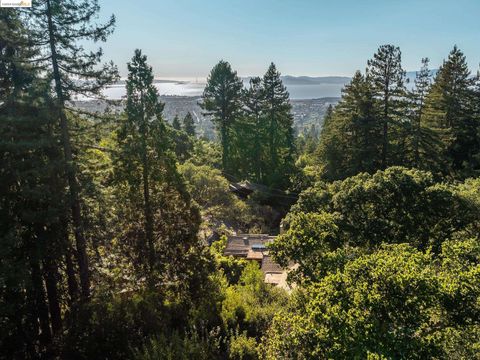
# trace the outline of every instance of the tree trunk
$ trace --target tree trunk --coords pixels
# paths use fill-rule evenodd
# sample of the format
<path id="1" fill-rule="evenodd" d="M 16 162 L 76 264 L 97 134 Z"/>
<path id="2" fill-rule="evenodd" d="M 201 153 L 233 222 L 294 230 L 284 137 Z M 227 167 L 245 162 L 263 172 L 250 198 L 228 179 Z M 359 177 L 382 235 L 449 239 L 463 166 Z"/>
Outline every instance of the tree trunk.
<path id="1" fill-rule="evenodd" d="M 72 250 L 70 246 L 67 246 L 65 254 L 66 268 L 67 281 L 70 307 L 72 307 L 78 298 L 78 291 L 79 291 L 78 287 L 77 278 L 76 280 L 74 265 L 72 259 Z M 66 234 L 66 241 L 68 241 L 68 234 Z"/>
<path id="2" fill-rule="evenodd" d="M 382 169 L 386 169 L 387 165 L 388 140 L 388 127 L 389 105 L 389 95 L 387 91 L 384 96 L 384 111 L 383 130 L 383 134 L 382 155 Z"/>
<path id="3" fill-rule="evenodd" d="M 48 252 L 44 261 L 44 274 L 47 293 L 50 314 L 52 330 L 54 335 L 58 335 L 62 329 L 62 322 L 60 306 L 59 298 L 58 293 L 58 283 L 59 275 L 57 266 L 52 258 L 51 254 Z"/>
<path id="4" fill-rule="evenodd" d="M 270 156 L 271 166 L 270 170 L 272 173 L 276 172 L 276 163 L 277 161 L 276 157 L 275 138 L 275 114 L 274 110 L 271 111 L 270 120 L 269 138 Z"/>
<path id="5" fill-rule="evenodd" d="M 41 272 L 38 260 L 38 253 L 33 243 L 32 245 L 33 249 L 31 249 L 30 259 L 30 263 L 32 287 L 32 292 L 34 308 L 34 314 L 38 319 L 40 327 L 39 328 L 40 331 L 39 338 L 41 345 L 48 349 L 50 346 L 52 338 L 49 320 L 49 316 L 47 304 L 46 304 L 44 288 Z"/>
<path id="6" fill-rule="evenodd" d="M 149 175 L 149 166 L 146 151 L 147 153 L 146 146 L 144 143 L 143 156 L 143 186 L 144 206 L 145 228 L 146 237 L 148 250 L 148 256 L 150 271 L 152 271 L 154 267 L 155 257 L 155 253 L 153 237 L 153 218 L 150 200 Z"/>
<path id="7" fill-rule="evenodd" d="M 260 136 L 261 132 L 260 117 L 257 110 L 256 111 L 256 116 L 255 114 L 256 121 L 255 140 L 255 148 L 254 159 L 255 165 L 256 181 L 260 183 L 261 181 L 262 183 L 261 164 L 261 157 Z"/>
<path id="8" fill-rule="evenodd" d="M 74 232 L 76 243 L 76 252 L 79 269 L 82 294 L 82 299 L 87 300 L 90 295 L 90 284 L 88 259 L 86 249 L 86 241 L 84 235 L 81 213 L 78 186 L 75 165 L 73 160 L 68 122 L 65 111 L 65 101 L 61 82 L 61 78 L 58 64 L 53 23 L 51 12 L 50 0 L 47 0 L 48 32 L 49 30 L 50 47 L 52 60 L 53 74 L 57 99 L 57 104 L 59 112 L 60 127 L 65 161 L 65 170 L 68 182 L 70 195 L 70 202 Z"/>
<path id="9" fill-rule="evenodd" d="M 226 120 L 222 120 L 221 132 L 222 150 L 222 166 L 224 171 L 229 171 L 229 146 L 228 131 L 226 123 L 225 125 Z"/>

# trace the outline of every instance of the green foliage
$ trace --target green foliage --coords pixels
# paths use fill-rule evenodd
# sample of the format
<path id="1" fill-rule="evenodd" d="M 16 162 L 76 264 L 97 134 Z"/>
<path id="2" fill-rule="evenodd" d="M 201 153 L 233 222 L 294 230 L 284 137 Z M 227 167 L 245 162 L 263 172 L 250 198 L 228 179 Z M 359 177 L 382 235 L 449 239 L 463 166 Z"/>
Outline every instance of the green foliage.
<path id="1" fill-rule="evenodd" d="M 185 132 L 186 132 L 188 136 L 195 136 L 195 123 L 192 115 L 189 111 L 185 117 L 184 116 L 183 123 L 183 128 Z"/>
<path id="2" fill-rule="evenodd" d="M 260 270 L 257 263 L 250 261 L 243 271 L 239 283 L 231 286 L 226 289 L 225 298 L 222 304 L 221 317 L 226 328 L 233 329 L 238 329 L 242 332 L 245 331 L 248 336 L 258 338 L 266 331 L 274 315 L 286 302 L 287 297 L 283 289 L 278 288 L 274 288 L 269 285 L 264 283 L 264 275 Z"/>
<path id="3" fill-rule="evenodd" d="M 230 338 L 229 347 L 229 359 L 236 360 L 255 360 L 259 358 L 258 356 L 257 343 L 255 339 L 247 336 L 245 332 L 244 333 L 233 336 Z"/>
<path id="4" fill-rule="evenodd" d="M 181 130 L 181 125 L 178 115 L 175 115 L 175 116 L 172 122 L 172 127 L 176 130 Z"/>
<path id="5" fill-rule="evenodd" d="M 233 285 L 238 284 L 244 270 L 248 263 L 248 260 L 234 258 L 233 256 L 227 256 L 223 255 L 224 250 L 227 242 L 227 237 L 223 235 L 220 239 L 212 244 L 210 250 L 215 259 L 218 268 L 225 277 L 228 284 Z"/>
<path id="6" fill-rule="evenodd" d="M 263 78 L 255 77 L 250 80 L 250 85 L 247 89 L 243 89 L 243 84 L 227 62 L 221 61 L 211 71 L 203 96 L 202 106 L 212 118 L 217 127 L 222 147 L 222 169 L 228 177 L 236 181 L 243 179 L 250 179 L 267 186 L 285 189 L 290 185 L 289 177 L 293 175 L 295 169 L 294 162 L 295 144 L 293 130 L 293 120 L 288 93 L 280 78 L 280 74 L 272 63 Z"/>
<path id="7" fill-rule="evenodd" d="M 113 82 L 118 78 L 117 68 L 111 63 L 102 65 L 101 60 L 103 53 L 101 47 L 95 51 L 86 51 L 83 46 L 85 41 L 104 42 L 114 29 L 115 23 L 115 18 L 113 14 L 105 24 L 94 24 L 100 10 L 97 0 L 69 0 L 65 1 L 53 0 L 38 0 L 27 14 L 31 18 L 30 29 L 33 41 L 32 45 L 40 48 L 43 52 L 39 55 L 36 64 L 44 67 L 55 81 L 56 91 L 59 103 L 68 100 L 75 94 L 96 95 L 102 90 L 104 86 Z M 75 81 L 79 76 L 86 81 L 81 82 Z"/>
<path id="8" fill-rule="evenodd" d="M 286 268 L 292 263 L 298 264 L 297 268 L 289 273 L 289 280 L 299 283 L 305 280 L 314 279 L 325 276 L 330 271 L 334 271 L 339 268 L 349 259 L 353 256 L 354 248 L 343 249 L 339 234 L 340 230 L 337 224 L 339 219 L 336 215 L 324 212 L 316 213 L 304 213 L 300 212 L 290 216 L 288 219 L 288 230 L 279 236 L 274 243 L 269 246 L 275 258 L 282 267 Z"/>
<path id="9" fill-rule="evenodd" d="M 434 133 L 429 128 L 425 126 L 424 122 L 425 104 L 426 98 L 431 89 L 431 72 L 429 69 L 429 58 L 423 58 L 421 70 L 417 73 L 414 82 L 414 89 L 409 93 L 410 107 L 408 116 L 409 120 L 408 127 L 409 133 L 407 149 L 409 149 L 407 163 L 411 164 L 415 167 L 421 169 L 438 170 L 430 159 L 434 158 L 437 151 L 438 143 Z"/>
<path id="10" fill-rule="evenodd" d="M 0 285 L 1 332 L 0 339 L 0 353 L 7 358 L 22 358 L 47 353 L 52 337 L 52 330 L 49 315 L 54 326 L 53 331 L 57 332 L 61 326 L 59 299 L 55 295 L 58 290 L 56 280 L 60 275 L 56 264 L 65 254 L 66 241 L 65 237 L 64 216 L 67 207 L 65 196 L 65 183 L 61 176 L 63 166 L 62 155 L 57 146 L 59 139 L 58 133 L 53 130 L 54 124 L 50 115 L 51 108 L 46 104 L 35 106 L 29 105 L 31 97 L 22 97 L 20 102 L 14 101 L 0 107 L 0 160 L 1 164 L 0 175 L 1 188 L 0 193 Z M 37 344 L 37 352 L 31 350 L 32 344 Z M 47 305 L 47 295 L 49 296 L 50 314 Z"/>
<path id="11" fill-rule="evenodd" d="M 439 70 L 430 91 L 425 100 L 424 123 L 433 130 L 441 142 L 440 154 L 438 167 L 443 173 L 462 178 L 477 174 L 479 166 L 478 156 L 480 152 L 479 125 L 475 112 L 475 101 L 472 102 L 472 82 L 464 54 L 455 46 L 444 63 Z"/>
<path id="12" fill-rule="evenodd" d="M 367 62 L 367 78 L 371 82 L 374 96 L 378 102 L 379 110 L 379 116 L 378 120 L 382 126 L 381 145 L 381 168 L 383 169 L 392 164 L 402 164 L 394 160 L 397 152 L 403 152 L 402 119 L 404 108 L 405 86 L 404 88 L 405 76 L 405 72 L 402 68 L 401 63 L 401 53 L 400 48 L 392 45 L 381 45 L 372 59 Z M 393 137 L 390 133 L 393 127 L 397 133 Z M 393 152 L 389 148 L 392 144 L 395 148 Z M 395 139 L 396 135 L 400 135 L 400 139 Z"/>
<path id="13" fill-rule="evenodd" d="M 178 281 L 178 277 L 188 273 L 189 261 L 193 261 L 199 254 L 201 247 L 196 234 L 200 220 L 197 208 L 192 205 L 183 180 L 176 167 L 176 163 L 166 125 L 162 117 L 163 104 L 159 103 L 157 89 L 152 85 L 153 77 L 152 69 L 146 64 L 146 58 L 138 49 L 129 66 L 129 77 L 127 81 L 127 99 L 126 118 L 122 122 L 117 136 L 119 149 L 114 158 L 116 181 L 118 185 L 118 196 L 121 201 L 120 216 L 125 222 L 124 228 L 120 237 L 126 246 L 134 250 L 134 258 L 143 270 L 148 279 L 152 281 L 156 277 Z"/>
<path id="14" fill-rule="evenodd" d="M 98 1 L 70 0 L 37 0 L 29 10 L 0 9 L 0 315 L 0 358 L 126 359 L 295 359 L 360 358 L 375 359 L 422 358 L 475 359 L 480 351 L 480 180 L 476 178 L 454 183 L 438 183 L 437 179 L 463 179 L 478 175 L 480 160 L 480 77 L 471 77 L 464 54 L 455 46 L 431 85 L 426 58 L 410 93 L 405 90 L 400 50 L 392 45 L 381 46 L 368 65 L 367 74 L 356 73 L 344 90 L 338 107 L 328 109 L 317 148 L 318 128 L 311 127 L 295 141 L 289 95 L 273 62 L 262 78 L 252 78 L 247 89 L 228 63 L 222 61 L 213 68 L 203 95 L 203 109 L 214 118 L 221 145 L 195 138 L 195 122 L 191 114 L 169 126 L 162 117 L 163 107 L 153 83 L 153 71 L 139 49 L 130 63 L 124 114 L 91 115 L 65 106 L 74 95 L 96 95 L 118 75 L 112 63 L 100 67 L 102 51 L 84 51 L 84 40 L 103 41 L 113 30 L 114 18 L 102 25 L 93 24 L 99 10 Z M 259 191 L 243 202 L 230 192 L 228 180 L 249 179 L 270 188 L 272 194 L 287 189 L 302 193 L 283 222 L 282 233 L 268 250 L 283 267 L 294 267 L 289 278 L 297 284 L 292 295 L 266 284 L 258 263 L 223 255 L 227 237 L 223 237 L 208 249 L 199 238 L 215 231 L 276 232 L 280 214 L 271 207 L 258 204 L 267 202 L 269 190 Z M 389 165 L 412 166 L 423 170 L 408 169 Z M 296 148 L 302 152 L 295 161 Z"/>
<path id="15" fill-rule="evenodd" d="M 285 188 L 289 185 L 288 180 L 293 171 L 294 161 L 293 157 L 295 149 L 293 130 L 293 117 L 291 113 L 291 106 L 289 100 L 289 95 L 280 78 L 280 74 L 277 70 L 273 62 L 269 67 L 262 80 L 262 85 L 265 95 L 263 111 L 267 119 L 267 134 L 268 154 L 269 158 L 268 165 L 268 173 L 265 178 L 268 184 L 276 187 Z"/>
<path id="16" fill-rule="evenodd" d="M 457 258 L 449 242 L 440 266 L 429 253 L 425 254 L 405 244 L 385 246 L 373 254 L 362 256 L 347 263 L 343 269 L 329 275 L 305 289 L 304 302 L 296 308 L 295 313 L 283 312 L 276 316 L 267 341 L 267 359 L 285 358 L 292 359 L 363 358 L 371 357 L 392 359 L 403 358 L 415 359 L 434 358 L 456 358 L 455 351 L 459 349 L 467 357 L 472 356 L 479 345 L 477 336 L 479 327 L 477 314 L 478 304 L 474 304 L 480 293 L 478 282 L 478 241 L 468 241 L 464 244 L 454 246 L 467 247 L 472 256 L 463 273 L 453 275 L 450 261 L 457 263 Z M 457 311 L 452 304 L 458 304 L 460 299 L 470 308 L 467 312 Z M 456 295 L 461 293 L 465 297 L 457 300 Z M 467 341 L 462 340 L 462 335 L 466 336 Z M 456 335 L 449 338 L 447 334 Z M 472 255 L 473 248 L 477 249 Z"/>
<path id="17" fill-rule="evenodd" d="M 12 9 L 0 9 L 0 53 L 1 57 L 0 66 L 0 102 L 5 103 L 18 100 L 18 96 L 25 92 L 34 80 L 36 72 L 34 68 L 27 60 L 38 54 L 38 50 L 34 47 L 28 46 L 28 31 L 21 19 L 19 11 Z"/>
<path id="18" fill-rule="evenodd" d="M 202 139 L 196 139 L 193 143 L 192 157 L 189 159 L 194 165 L 201 166 L 206 165 L 216 169 L 221 169 L 221 150 L 218 144 L 210 142 L 206 140 Z"/>
<path id="19" fill-rule="evenodd" d="M 214 333 L 203 334 L 199 335 L 196 331 L 190 333 L 186 333 L 183 337 L 176 332 L 167 336 L 159 336 L 152 338 L 140 349 L 134 351 L 133 359 L 138 360 L 187 360 L 191 359 L 200 360 L 208 360 L 218 358 L 219 348 L 220 347 L 218 334 Z"/>
<path id="20" fill-rule="evenodd" d="M 373 172 L 381 166 L 381 155 L 380 146 L 381 128 L 378 122 L 377 110 L 375 104 L 373 86 L 361 73 L 357 72 L 350 83 L 343 90 L 342 99 L 335 109 L 327 112 L 316 153 L 320 164 L 323 178 L 329 180 L 343 179 L 361 172 Z"/>
<path id="21" fill-rule="evenodd" d="M 219 170 L 206 165 L 195 165 L 191 160 L 180 166 L 179 170 L 186 180 L 188 190 L 192 197 L 201 208 L 202 221 L 202 232 L 209 233 L 213 230 L 217 231 L 223 227 L 234 231 L 251 232 L 269 232 L 271 225 L 273 216 L 271 210 L 268 206 L 262 206 L 250 200 L 246 202 L 237 198 L 230 190 L 228 182 Z"/>
<path id="22" fill-rule="evenodd" d="M 391 45 L 385 45 L 380 47 L 373 59 L 368 61 L 368 66 L 365 77 L 358 71 L 343 91 L 341 100 L 333 112 L 327 113 L 316 153 L 318 167 L 322 178 L 329 181 L 342 179 L 363 172 L 372 173 L 390 166 L 409 166 L 432 172 L 436 177 L 445 176 L 457 179 L 464 179 L 478 174 L 480 154 L 478 96 L 479 92 L 478 78 L 471 78 L 465 56 L 456 46 L 439 70 L 432 85 L 427 59 L 422 59 L 422 67 L 415 80 L 415 87 L 410 91 L 405 90 L 405 73 L 402 68 L 400 49 Z"/>
<path id="23" fill-rule="evenodd" d="M 231 150 L 232 127 L 237 118 L 241 108 L 241 95 L 242 83 L 236 72 L 233 71 L 229 63 L 222 60 L 212 69 L 207 80 L 207 84 L 204 90 L 202 108 L 209 112 L 207 113 L 212 115 L 212 119 L 219 133 L 222 146 L 222 167 L 225 171 L 229 171 L 233 169 L 233 165 L 231 161 Z"/>
<path id="24" fill-rule="evenodd" d="M 463 231 L 474 234 L 479 220 L 477 207 L 463 196 L 452 186 L 435 184 L 430 173 L 396 167 L 392 167 L 384 171 L 379 171 L 373 175 L 363 174 L 327 185 L 319 184 L 301 194 L 298 202 L 284 222 L 285 231 L 272 246 L 273 253 L 278 261 L 285 266 L 291 261 L 299 264 L 299 271 L 309 279 L 316 279 L 324 274 L 322 267 L 324 261 L 330 262 L 328 253 L 337 249 L 347 247 L 373 250 L 383 243 L 408 243 L 425 251 L 429 249 L 438 254 L 443 241 L 453 236 L 456 232 Z"/>

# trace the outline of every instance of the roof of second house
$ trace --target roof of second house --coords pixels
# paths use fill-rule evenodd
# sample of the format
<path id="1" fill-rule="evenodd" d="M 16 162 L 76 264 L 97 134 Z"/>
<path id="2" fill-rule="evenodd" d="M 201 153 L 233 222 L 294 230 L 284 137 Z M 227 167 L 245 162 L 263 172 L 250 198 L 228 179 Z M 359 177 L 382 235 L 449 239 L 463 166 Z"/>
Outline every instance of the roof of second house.
<path id="1" fill-rule="evenodd" d="M 225 247 L 224 254 L 226 255 L 241 256 L 246 257 L 250 250 L 263 251 L 265 245 L 273 241 L 275 238 L 274 236 L 270 236 L 266 234 L 238 234 L 240 235 L 229 236 L 227 242 L 226 249 Z"/>
<path id="2" fill-rule="evenodd" d="M 270 273 L 282 273 L 285 271 L 280 265 L 273 261 L 272 257 L 267 255 L 265 255 L 262 260 L 261 269 L 265 274 Z"/>

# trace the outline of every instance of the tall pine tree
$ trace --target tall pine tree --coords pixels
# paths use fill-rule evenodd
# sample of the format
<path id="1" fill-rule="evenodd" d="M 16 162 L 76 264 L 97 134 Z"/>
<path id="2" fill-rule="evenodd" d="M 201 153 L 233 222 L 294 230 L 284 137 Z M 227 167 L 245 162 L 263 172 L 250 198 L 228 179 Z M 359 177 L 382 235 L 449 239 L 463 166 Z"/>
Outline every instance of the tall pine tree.
<path id="1" fill-rule="evenodd" d="M 51 113 L 53 109 L 47 82 L 40 78 L 39 73 L 31 63 L 38 50 L 29 42 L 27 29 L 15 9 L 0 9 L 0 80 L 2 84 L 0 95 L 0 188 L 0 281 L 2 288 L 0 295 L 0 307 L 2 311 L 2 331 L 0 337 L 0 353 L 9 358 L 24 358 L 53 357 L 53 338 L 62 332 L 61 260 L 65 251 L 63 215 L 66 211 L 64 197 L 65 184 L 62 178 L 62 154 L 57 145 L 59 138 Z"/>
<path id="2" fill-rule="evenodd" d="M 186 133 L 190 136 L 195 136 L 195 122 L 191 113 L 189 111 L 185 117 L 184 116 L 183 123 L 183 128 Z"/>
<path id="3" fill-rule="evenodd" d="M 405 73 L 401 65 L 401 53 L 400 48 L 390 45 L 382 45 L 374 55 L 373 59 L 368 61 L 367 74 L 367 79 L 372 81 L 375 97 L 378 99 L 381 110 L 382 133 L 381 162 L 382 169 L 388 167 L 391 155 L 389 147 L 392 139 L 388 132 L 393 128 L 401 126 L 403 105 L 402 100 L 405 96 L 405 89 L 404 85 Z"/>
<path id="4" fill-rule="evenodd" d="M 175 115 L 175 116 L 172 122 L 172 127 L 176 130 L 181 130 L 181 125 L 178 115 Z"/>
<path id="5" fill-rule="evenodd" d="M 222 168 L 227 174 L 234 171 L 231 159 L 231 154 L 232 130 L 233 126 L 240 116 L 242 105 L 241 90 L 243 86 L 241 79 L 238 77 L 236 72 L 232 70 L 231 66 L 228 62 L 221 60 L 211 71 L 207 80 L 207 84 L 203 93 L 203 101 L 201 104 L 202 108 L 207 111 L 207 114 L 211 116 L 219 134 L 222 148 Z"/>
<path id="6" fill-rule="evenodd" d="M 105 24 L 98 25 L 93 23 L 100 9 L 97 0 L 40 0 L 34 2 L 29 14 L 30 26 L 35 44 L 42 49 L 41 55 L 36 59 L 36 63 L 43 66 L 54 85 L 55 100 L 60 127 L 65 161 L 65 171 L 68 181 L 71 210 L 71 216 L 76 244 L 76 250 L 83 298 L 87 299 L 90 294 L 90 278 L 87 251 L 87 242 L 85 236 L 82 217 L 80 193 L 76 166 L 73 154 L 71 135 L 67 112 L 67 102 L 74 95 L 78 94 L 90 96 L 98 95 L 103 87 L 117 78 L 117 70 L 112 64 L 99 67 L 102 55 L 101 49 L 95 52 L 86 52 L 81 41 L 105 41 L 108 35 L 113 31 L 115 20 L 114 16 Z"/>
<path id="7" fill-rule="evenodd" d="M 409 108 L 410 145 L 408 163 L 414 167 L 436 171 L 431 159 L 434 158 L 438 147 L 438 140 L 434 133 L 424 124 L 425 110 L 425 102 L 431 88 L 432 82 L 432 75 L 429 69 L 429 58 L 423 58 L 421 70 L 416 73 L 416 77 L 414 81 L 414 86 L 409 95 L 410 99 Z"/>
<path id="8" fill-rule="evenodd" d="M 294 163 L 294 154 L 295 150 L 293 124 L 293 117 L 291 113 L 291 105 L 289 99 L 289 94 L 283 84 L 276 66 L 272 62 L 262 80 L 262 85 L 264 93 L 264 98 L 262 110 L 267 120 L 266 140 L 268 145 L 268 173 L 265 178 L 267 179 L 267 185 L 286 188 L 288 185 L 288 179 L 293 169 Z"/>
<path id="9" fill-rule="evenodd" d="M 187 266 L 192 266 L 188 259 L 198 253 L 198 244 L 197 232 L 200 218 L 198 211 L 192 204 L 184 183 L 176 168 L 176 160 L 173 150 L 173 143 L 165 122 L 162 117 L 163 104 L 159 102 L 157 89 L 153 84 L 153 70 L 147 63 L 147 58 L 137 49 L 132 60 L 128 65 L 129 73 L 127 83 L 127 100 L 125 116 L 118 131 L 118 144 L 119 150 L 114 157 L 116 178 L 119 189 L 119 203 L 122 204 L 120 217 L 126 221 L 121 237 L 127 246 L 134 249 L 134 259 L 140 270 L 139 276 L 146 275 L 150 286 L 156 286 L 160 282 L 177 282 L 187 275 Z"/>
<path id="10" fill-rule="evenodd" d="M 464 54 L 455 46 L 439 70 L 425 103 L 425 123 L 436 132 L 441 141 L 443 149 L 441 156 L 443 160 L 439 167 L 447 174 L 460 177 L 473 176 L 480 168 L 475 159 L 480 152 L 480 144 L 478 132 L 478 123 L 473 114 L 472 89 L 473 81 Z"/>
<path id="11" fill-rule="evenodd" d="M 355 175 L 360 172 L 373 172 L 381 168 L 381 149 L 382 131 L 381 124 L 378 120 L 375 101 L 371 84 L 358 70 L 351 81 L 342 91 L 342 98 L 334 111 L 327 112 L 324 122 L 317 151 L 324 178 L 331 180 L 336 180 Z"/>
<path id="12" fill-rule="evenodd" d="M 255 181 L 261 183 L 266 175 L 268 167 L 267 167 L 265 154 L 266 146 L 266 118 L 263 109 L 265 94 L 261 78 L 257 77 L 250 78 L 249 87 L 244 92 L 244 109 L 248 124 L 246 124 L 248 128 L 248 135 L 251 143 L 247 150 L 249 154 L 247 162 L 252 165 L 251 172 Z"/>

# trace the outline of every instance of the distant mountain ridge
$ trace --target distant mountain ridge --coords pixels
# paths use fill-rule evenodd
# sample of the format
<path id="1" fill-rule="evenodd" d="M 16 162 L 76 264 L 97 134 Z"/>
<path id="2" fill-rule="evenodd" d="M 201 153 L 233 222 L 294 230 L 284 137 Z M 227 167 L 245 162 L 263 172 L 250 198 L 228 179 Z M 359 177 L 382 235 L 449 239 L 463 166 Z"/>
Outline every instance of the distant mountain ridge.
<path id="1" fill-rule="evenodd" d="M 326 85 L 330 84 L 335 85 L 344 85 L 350 82 L 351 78 L 342 76 L 324 76 L 320 77 L 300 76 L 285 75 L 280 77 L 282 81 L 286 86 L 291 85 Z M 248 77 L 242 77 L 243 83 L 248 83 L 252 76 Z"/>
<path id="2" fill-rule="evenodd" d="M 281 77 L 281 78 L 285 85 L 320 85 L 325 84 L 346 85 L 351 81 L 351 77 L 341 76 L 326 76 L 320 77 L 300 76 L 296 76 L 286 75 Z M 415 71 L 406 71 L 406 78 L 411 82 L 415 79 L 416 75 L 419 70 Z M 432 78 L 436 76 L 438 69 L 432 69 L 430 70 Z"/>
<path id="3" fill-rule="evenodd" d="M 338 76 L 311 77 L 309 76 L 295 76 L 287 75 L 281 77 L 283 82 L 287 85 L 308 85 L 331 84 L 341 84 L 343 85 L 349 82 L 351 79 L 350 77 Z"/>

